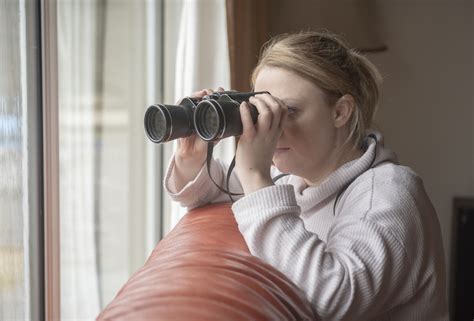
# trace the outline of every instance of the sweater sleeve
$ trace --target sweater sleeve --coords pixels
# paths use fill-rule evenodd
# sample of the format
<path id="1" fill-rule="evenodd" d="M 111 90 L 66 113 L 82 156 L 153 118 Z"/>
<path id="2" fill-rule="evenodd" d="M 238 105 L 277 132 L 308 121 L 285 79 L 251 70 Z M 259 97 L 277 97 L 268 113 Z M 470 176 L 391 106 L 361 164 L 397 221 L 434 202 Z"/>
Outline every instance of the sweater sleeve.
<path id="1" fill-rule="evenodd" d="M 324 320 L 369 320 L 408 299 L 412 294 L 409 272 L 410 263 L 403 247 L 388 229 L 362 216 L 352 219 L 348 217 L 334 225 L 328 236 L 327 242 L 323 242 L 317 235 L 306 230 L 303 222 L 299 215 L 300 209 L 296 202 L 293 185 L 276 185 L 259 190 L 246 196 L 232 206 L 240 230 L 243 235 L 252 254 L 273 265 L 285 274 L 304 291 L 317 314 Z M 384 211 L 384 208 L 372 208 L 371 211 Z"/>
<path id="2" fill-rule="evenodd" d="M 220 190 L 210 179 L 206 164 L 205 163 L 194 179 L 186 184 L 181 190 L 177 190 L 174 172 L 175 170 L 175 161 L 173 156 L 168 167 L 164 182 L 164 188 L 173 201 L 179 202 L 181 206 L 191 209 L 210 203 L 227 202 L 230 200 L 229 196 Z M 219 160 L 212 159 L 210 166 L 210 174 L 215 182 L 220 186 L 225 188 L 225 180 L 228 166 Z M 235 173 L 232 173 L 229 185 L 229 190 L 233 193 L 244 193 L 241 185 Z M 236 200 L 242 196 L 231 196 Z"/>

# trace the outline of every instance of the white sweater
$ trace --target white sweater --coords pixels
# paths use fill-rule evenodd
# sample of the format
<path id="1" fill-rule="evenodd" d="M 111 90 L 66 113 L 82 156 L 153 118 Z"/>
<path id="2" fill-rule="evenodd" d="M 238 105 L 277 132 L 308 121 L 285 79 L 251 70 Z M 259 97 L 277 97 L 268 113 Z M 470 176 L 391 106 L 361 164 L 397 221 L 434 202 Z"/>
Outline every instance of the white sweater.
<path id="1" fill-rule="evenodd" d="M 409 168 L 397 164 L 396 155 L 384 147 L 381 135 L 376 132 L 377 140 L 367 138 L 368 147 L 361 157 L 342 166 L 317 187 L 308 187 L 300 177 L 290 175 L 279 180 L 276 185 L 259 190 L 241 198 L 233 204 L 232 208 L 240 230 L 252 254 L 269 263 L 281 271 L 303 290 L 321 320 L 356 320 L 427 321 L 448 320 L 444 255 L 439 224 L 436 213 L 424 189 L 421 179 Z M 165 182 L 165 187 L 172 198 L 188 208 L 193 208 L 208 203 L 228 200 L 228 196 L 220 192 L 209 179 L 205 166 L 194 180 L 186 185 L 181 191 L 176 191 L 173 179 L 174 163 L 172 159 Z M 220 161 L 212 161 L 211 176 L 223 186 L 226 168 Z M 234 192 L 243 190 L 234 174 L 229 189 Z M 354 179 L 338 200 L 334 212 L 334 204 L 338 192 Z M 278 174 L 275 168 L 271 170 L 274 177 Z"/>

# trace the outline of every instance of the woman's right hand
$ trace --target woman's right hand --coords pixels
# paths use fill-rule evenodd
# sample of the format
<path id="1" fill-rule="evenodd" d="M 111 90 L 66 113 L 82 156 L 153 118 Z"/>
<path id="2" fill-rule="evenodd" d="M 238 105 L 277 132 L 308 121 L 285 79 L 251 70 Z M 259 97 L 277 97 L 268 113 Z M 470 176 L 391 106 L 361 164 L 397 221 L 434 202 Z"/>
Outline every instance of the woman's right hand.
<path id="1" fill-rule="evenodd" d="M 201 169 L 206 159 L 208 143 L 202 139 L 196 134 L 183 138 L 178 139 L 178 145 L 175 154 L 175 173 L 177 177 L 176 186 L 179 190 L 183 188 L 187 183 L 195 178 Z M 207 89 L 196 92 L 190 95 L 191 98 L 196 98 L 200 99 L 207 95 L 209 95 L 216 91 L 219 92 L 225 91 L 220 86 L 217 90 Z"/>

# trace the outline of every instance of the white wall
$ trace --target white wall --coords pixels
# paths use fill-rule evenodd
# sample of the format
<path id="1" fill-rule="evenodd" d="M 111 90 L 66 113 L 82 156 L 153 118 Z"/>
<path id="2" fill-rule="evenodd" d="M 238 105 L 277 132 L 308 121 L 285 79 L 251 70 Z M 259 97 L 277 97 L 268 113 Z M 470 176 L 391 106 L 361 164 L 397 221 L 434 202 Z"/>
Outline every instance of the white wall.
<path id="1" fill-rule="evenodd" d="M 377 3 L 380 15 L 381 33 L 389 49 L 385 52 L 371 55 L 370 59 L 380 67 L 385 77 L 380 108 L 377 118 L 377 123 L 385 135 L 387 144 L 397 153 L 401 162 L 415 169 L 423 179 L 426 189 L 432 200 L 437 211 L 441 225 L 448 268 L 450 259 L 451 241 L 452 201 L 455 196 L 474 196 L 474 67 L 473 60 L 474 34 L 473 21 L 474 9 L 472 0 L 425 0 L 387 1 L 379 0 Z"/>

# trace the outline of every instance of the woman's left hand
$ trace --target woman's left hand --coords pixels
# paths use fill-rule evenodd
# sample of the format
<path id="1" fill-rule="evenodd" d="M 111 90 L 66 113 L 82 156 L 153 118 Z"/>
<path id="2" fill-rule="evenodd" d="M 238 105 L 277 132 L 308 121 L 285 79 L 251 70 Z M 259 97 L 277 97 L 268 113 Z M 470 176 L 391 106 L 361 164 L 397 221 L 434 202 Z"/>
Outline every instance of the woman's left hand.
<path id="1" fill-rule="evenodd" d="M 259 189 L 273 185 L 272 179 L 270 173 L 270 169 L 274 152 L 278 141 L 281 135 L 283 127 L 287 117 L 287 108 L 284 103 L 269 94 L 259 94 L 250 98 L 249 102 L 256 107 L 259 113 L 256 125 L 253 123 L 249 109 L 250 107 L 248 103 L 244 102 L 240 105 L 240 111 L 243 128 L 243 132 L 238 142 L 236 154 L 236 172 L 241 182 L 246 195 Z"/>

